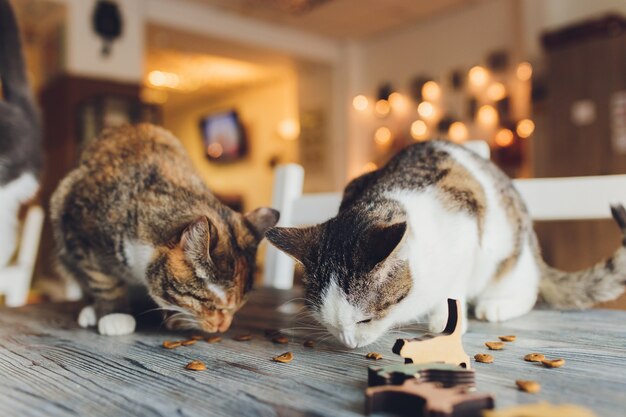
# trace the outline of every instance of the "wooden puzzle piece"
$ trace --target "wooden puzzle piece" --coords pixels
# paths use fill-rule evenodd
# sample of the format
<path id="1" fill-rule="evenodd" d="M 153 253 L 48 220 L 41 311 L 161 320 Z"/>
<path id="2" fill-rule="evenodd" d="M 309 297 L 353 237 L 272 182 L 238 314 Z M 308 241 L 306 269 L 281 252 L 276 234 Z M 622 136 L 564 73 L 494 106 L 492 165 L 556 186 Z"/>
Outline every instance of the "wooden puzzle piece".
<path id="1" fill-rule="evenodd" d="M 429 334 L 413 339 L 397 339 L 393 348 L 393 352 L 403 357 L 407 363 L 412 363 L 419 364 L 424 363 L 439 362 L 461 366 L 468 369 L 471 367 L 469 356 L 464 351 L 461 339 L 462 335 L 462 322 L 463 318 L 461 312 L 460 302 L 452 299 L 448 299 L 448 307 L 449 313 L 446 327 L 442 333 L 436 334 Z"/>
<path id="2" fill-rule="evenodd" d="M 428 363 L 426 364 L 398 364 L 378 366 L 370 366 L 368 369 L 368 386 L 393 385 L 402 385 L 406 380 L 415 378 L 421 382 L 437 382 L 441 384 L 445 387 L 449 387 L 462 385 L 475 386 L 475 370 L 465 369 L 457 365 L 438 363 Z"/>
<path id="3" fill-rule="evenodd" d="M 529 404 L 517 406 L 509 407 L 505 409 L 487 411 L 484 413 L 484 417 L 597 417 L 594 413 L 587 409 L 579 406 L 568 404 L 554 405 L 543 402 L 541 403 Z"/>
<path id="4" fill-rule="evenodd" d="M 444 388 L 435 383 L 421 383 L 414 379 L 408 379 L 401 386 L 393 385 L 387 385 L 367 388 L 365 392 L 366 396 L 366 410 L 368 414 L 381 411 L 398 413 L 404 415 L 414 417 L 481 417 L 483 410 L 492 409 L 494 405 L 493 397 L 489 394 L 483 393 L 470 393 L 467 386 L 448 388 Z"/>

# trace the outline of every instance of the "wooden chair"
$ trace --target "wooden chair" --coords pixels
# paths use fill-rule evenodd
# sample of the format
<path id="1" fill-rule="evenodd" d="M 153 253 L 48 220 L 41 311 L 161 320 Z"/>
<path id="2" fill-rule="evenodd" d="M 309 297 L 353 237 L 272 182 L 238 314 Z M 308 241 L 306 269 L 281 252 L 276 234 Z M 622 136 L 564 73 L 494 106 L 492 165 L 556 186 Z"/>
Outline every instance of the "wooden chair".
<path id="1" fill-rule="evenodd" d="M 17 252 L 16 261 L 5 267 L 0 268 L 0 294 L 4 295 L 6 305 L 10 307 L 15 307 L 25 305 L 26 303 L 31 283 L 38 251 L 44 218 L 44 210 L 39 206 L 31 206 L 28 210 L 21 231 L 21 236 Z"/>
<path id="2" fill-rule="evenodd" d="M 578 220 L 611 218 L 610 204 L 621 203 L 626 206 L 626 175 L 606 175 L 579 177 L 515 179 L 514 184 L 526 203 L 533 220 Z M 323 222 L 336 215 L 341 201 L 342 193 L 302 194 L 304 171 L 300 165 L 294 164 L 281 165 L 276 169 L 273 190 L 273 207 L 281 212 L 279 226 L 285 227 L 310 225 Z M 295 263 L 292 259 L 272 246 L 268 244 L 264 268 L 264 285 L 282 289 L 292 288 Z M 470 141 L 464 144 L 484 158 L 490 158 L 489 146 L 484 141 Z"/>

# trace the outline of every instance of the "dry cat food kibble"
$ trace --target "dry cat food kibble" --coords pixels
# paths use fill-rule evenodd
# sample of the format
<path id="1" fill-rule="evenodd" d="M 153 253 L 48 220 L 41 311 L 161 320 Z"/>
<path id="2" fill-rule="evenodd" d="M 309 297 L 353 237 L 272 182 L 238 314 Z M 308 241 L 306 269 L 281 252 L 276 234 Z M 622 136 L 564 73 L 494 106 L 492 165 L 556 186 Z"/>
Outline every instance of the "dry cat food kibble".
<path id="1" fill-rule="evenodd" d="M 382 355 L 379 353 L 375 352 L 371 352 L 366 355 L 366 358 L 375 360 L 379 360 L 382 359 Z"/>
<path id="2" fill-rule="evenodd" d="M 179 341 L 164 341 L 162 345 L 164 348 L 169 349 L 173 349 L 181 346 L 181 342 Z"/>
<path id="3" fill-rule="evenodd" d="M 232 338 L 236 341 L 249 341 L 253 338 L 252 337 L 250 334 L 241 334 L 234 337 Z"/>
<path id="4" fill-rule="evenodd" d="M 540 391 L 541 387 L 539 383 L 535 381 L 529 380 L 516 380 L 516 384 L 520 390 L 530 393 L 536 393 Z"/>
<path id="5" fill-rule="evenodd" d="M 291 362 L 293 359 L 293 353 L 291 352 L 286 352 L 276 357 L 273 357 L 272 360 L 276 362 L 285 363 Z"/>
<path id="6" fill-rule="evenodd" d="M 504 348 L 505 344 L 502 342 L 485 342 L 485 345 L 491 350 L 501 350 Z"/>
<path id="7" fill-rule="evenodd" d="M 187 346 L 195 344 L 197 341 L 193 339 L 188 339 L 190 340 L 185 340 L 180 342 L 182 346 Z"/>
<path id="8" fill-rule="evenodd" d="M 192 340 L 196 340 L 196 341 L 204 339 L 204 337 L 200 335 L 193 335 L 189 338 Z"/>
<path id="9" fill-rule="evenodd" d="M 504 342 L 512 342 L 516 340 L 516 336 L 514 335 L 507 335 L 503 336 L 499 336 L 499 339 Z"/>
<path id="10" fill-rule="evenodd" d="M 202 371 L 207 369 L 205 364 L 201 361 L 197 360 L 194 360 L 190 362 L 185 366 L 186 369 L 196 371 Z"/>
<path id="11" fill-rule="evenodd" d="M 561 367 L 565 364 L 565 360 L 561 358 L 558 359 L 550 360 L 545 359 L 540 362 L 546 367 L 551 368 L 557 368 Z"/>
<path id="12" fill-rule="evenodd" d="M 286 337 L 282 335 L 278 335 L 274 337 L 273 336 L 272 341 L 273 343 L 282 344 L 287 344 L 289 341 L 290 340 Z"/>
<path id="13" fill-rule="evenodd" d="M 309 339 L 308 339 L 304 341 L 303 346 L 311 348 L 315 346 L 315 342 L 313 340 Z"/>
<path id="14" fill-rule="evenodd" d="M 218 343 L 222 341 L 222 338 L 219 336 L 215 335 L 213 336 L 209 336 L 206 340 L 207 343 Z"/>
<path id="15" fill-rule="evenodd" d="M 525 361 L 534 362 L 540 362 L 544 360 L 545 358 L 545 356 L 543 354 L 539 353 L 531 353 L 526 355 L 525 354 L 524 359 Z"/>
<path id="16" fill-rule="evenodd" d="M 493 363 L 494 359 L 492 355 L 479 353 L 474 356 L 474 358 L 477 362 L 484 363 Z"/>

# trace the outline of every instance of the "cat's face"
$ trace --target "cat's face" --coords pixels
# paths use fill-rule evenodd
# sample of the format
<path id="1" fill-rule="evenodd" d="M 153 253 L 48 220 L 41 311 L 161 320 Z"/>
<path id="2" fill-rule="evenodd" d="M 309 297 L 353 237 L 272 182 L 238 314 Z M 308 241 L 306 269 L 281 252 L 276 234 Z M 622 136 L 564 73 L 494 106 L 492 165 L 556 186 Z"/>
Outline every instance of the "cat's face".
<path id="1" fill-rule="evenodd" d="M 401 320 L 407 307 L 408 297 L 412 287 L 412 282 L 405 257 L 401 249 L 401 242 L 406 231 L 406 223 L 402 222 L 389 225 L 369 225 L 356 219 L 333 219 L 323 224 L 308 228 L 272 228 L 265 234 L 270 242 L 296 259 L 304 265 L 306 299 L 320 322 L 347 347 L 354 348 L 370 344 Z"/>
<path id="2" fill-rule="evenodd" d="M 176 244 L 161 248 L 159 257 L 148 274 L 152 276 L 150 290 L 151 294 L 161 306 L 171 311 L 168 315 L 166 323 L 169 328 L 179 329 L 186 328 L 199 328 L 207 332 L 224 332 L 229 328 L 235 313 L 244 303 L 248 292 L 252 287 L 257 247 L 266 230 L 277 223 L 279 215 L 277 211 L 269 208 L 260 208 L 244 216 L 233 212 L 226 222 L 219 218 L 211 219 L 203 216 L 187 225 Z"/>

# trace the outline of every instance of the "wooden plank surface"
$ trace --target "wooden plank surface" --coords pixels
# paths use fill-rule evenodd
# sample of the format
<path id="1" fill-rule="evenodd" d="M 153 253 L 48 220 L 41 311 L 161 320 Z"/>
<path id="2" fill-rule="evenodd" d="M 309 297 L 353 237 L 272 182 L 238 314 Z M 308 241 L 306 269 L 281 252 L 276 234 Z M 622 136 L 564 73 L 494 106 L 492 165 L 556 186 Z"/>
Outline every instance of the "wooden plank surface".
<path id="1" fill-rule="evenodd" d="M 76 304 L 46 305 L 0 310 L 0 416 L 358 416 L 363 414 L 367 369 L 373 362 L 363 357 L 369 351 L 378 351 L 385 356 L 378 364 L 402 361 L 390 351 L 397 335 L 389 335 L 372 347 L 348 351 L 316 332 L 290 312 L 298 309 L 297 302 L 285 303 L 299 296 L 298 292 L 262 289 L 255 292 L 220 344 L 202 342 L 168 351 L 160 346 L 163 341 L 185 337 L 166 332 L 143 314 L 137 334 L 120 337 L 104 337 L 76 327 L 75 316 L 80 307 Z M 464 336 L 465 349 L 470 356 L 487 351 L 483 343 L 506 333 L 519 337 L 502 351 L 490 352 L 496 357 L 493 364 L 472 363 L 477 372 L 477 389 L 494 393 L 497 407 L 542 400 L 580 404 L 593 409 L 599 417 L 624 416 L 626 400 L 626 312 L 602 310 L 578 312 L 535 311 L 525 317 L 500 324 L 491 324 L 471 321 L 469 333 Z M 562 357 L 568 362 L 562 369 L 548 369 L 522 360 L 524 354 L 537 351 L 551 358 Z M 262 334 L 267 328 L 281 328 L 291 335 L 289 345 L 275 345 Z M 534 379 L 542 384 L 541 394 L 526 394 L 516 390 L 514 379 Z M 195 358 L 207 363 L 207 372 L 185 371 L 184 365 Z M 294 353 L 295 359 L 289 364 L 273 363 L 270 358 L 288 350 Z M 252 332 L 253 341 L 236 342 L 230 337 L 241 332 Z M 322 339 L 314 349 L 302 347 L 302 341 L 308 336 Z"/>

